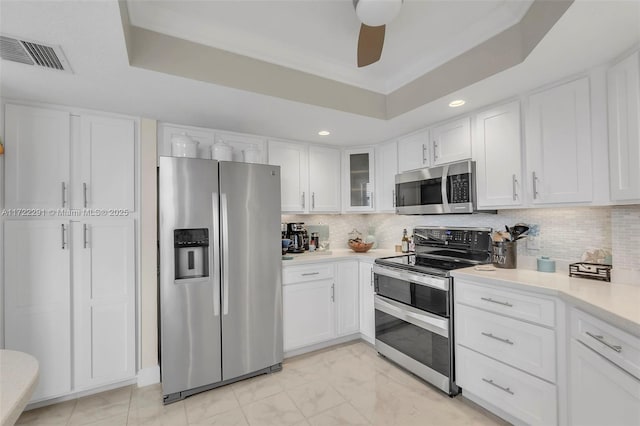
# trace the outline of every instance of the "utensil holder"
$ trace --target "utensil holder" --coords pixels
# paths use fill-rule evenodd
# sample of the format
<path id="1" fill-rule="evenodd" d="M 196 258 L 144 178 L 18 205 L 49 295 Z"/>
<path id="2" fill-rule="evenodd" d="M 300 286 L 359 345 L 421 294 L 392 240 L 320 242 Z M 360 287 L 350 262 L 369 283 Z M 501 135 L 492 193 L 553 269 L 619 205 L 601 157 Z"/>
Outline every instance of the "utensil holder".
<path id="1" fill-rule="evenodd" d="M 495 267 L 506 269 L 513 269 L 517 268 L 517 241 L 504 241 L 500 242 L 492 242 L 492 262 Z"/>

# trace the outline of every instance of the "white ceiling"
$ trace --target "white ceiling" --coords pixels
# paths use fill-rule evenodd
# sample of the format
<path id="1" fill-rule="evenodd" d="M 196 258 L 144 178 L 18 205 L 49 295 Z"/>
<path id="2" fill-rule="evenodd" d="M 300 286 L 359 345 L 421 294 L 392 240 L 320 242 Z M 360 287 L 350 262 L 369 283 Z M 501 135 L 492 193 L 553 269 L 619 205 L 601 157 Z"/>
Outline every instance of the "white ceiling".
<path id="1" fill-rule="evenodd" d="M 2 33 L 61 45 L 73 69 L 73 75 L 0 60 L 0 94 L 6 98 L 66 105 L 123 113 L 166 121 L 291 139 L 343 145 L 375 143 L 418 129 L 426 125 L 535 88 L 611 60 L 635 46 L 640 46 L 640 1 L 611 1 L 577 0 L 522 64 L 391 120 L 382 120 L 356 115 L 150 71 L 129 66 L 117 1 L 13 1 L 1 0 L 0 5 L 0 28 Z M 464 97 L 468 103 L 463 107 L 451 110 L 445 104 L 457 97 Z M 394 24 L 413 17 L 404 13 L 413 2 L 407 2 Z M 342 23 L 359 26 L 354 16 L 339 15 Z M 350 60 L 350 49 L 344 48 L 337 58 L 337 62 Z M 325 139 L 315 134 L 325 128 L 331 130 L 333 134 Z M 313 40 L 315 50 L 320 48 L 321 35 Z M 260 21 L 251 13 L 250 21 Z M 285 25 L 289 18 L 277 21 Z M 388 33 L 395 31 L 390 24 Z M 389 48 L 383 55 L 394 50 Z"/>
<path id="2" fill-rule="evenodd" d="M 357 44 L 360 22 L 355 13 L 352 0 L 283 0 L 151 1 L 127 0 L 132 25 L 273 63 L 381 93 L 387 94 L 497 34 L 520 20 L 533 1 L 481 0 L 434 1 L 405 0 L 398 17 L 387 26 L 382 59 L 373 65 L 359 69 L 356 65 Z"/>

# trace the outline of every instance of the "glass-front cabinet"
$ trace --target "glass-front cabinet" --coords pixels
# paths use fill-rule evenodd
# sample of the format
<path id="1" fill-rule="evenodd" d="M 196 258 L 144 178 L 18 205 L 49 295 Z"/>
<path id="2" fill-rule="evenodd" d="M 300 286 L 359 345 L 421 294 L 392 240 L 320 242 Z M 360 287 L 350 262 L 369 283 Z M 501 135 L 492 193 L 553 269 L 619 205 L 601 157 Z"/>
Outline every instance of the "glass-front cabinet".
<path id="1" fill-rule="evenodd" d="M 368 148 L 350 149 L 344 150 L 343 197 L 343 205 L 345 211 L 375 211 L 374 188 L 374 147 L 366 147 Z"/>

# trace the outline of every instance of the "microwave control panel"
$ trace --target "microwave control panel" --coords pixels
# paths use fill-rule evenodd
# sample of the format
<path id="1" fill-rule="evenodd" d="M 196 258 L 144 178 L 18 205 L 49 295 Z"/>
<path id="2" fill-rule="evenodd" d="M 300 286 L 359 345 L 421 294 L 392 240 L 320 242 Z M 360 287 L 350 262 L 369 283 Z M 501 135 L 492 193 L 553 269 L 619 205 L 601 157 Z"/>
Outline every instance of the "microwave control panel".
<path id="1" fill-rule="evenodd" d="M 449 179 L 448 177 L 450 190 L 449 203 L 467 203 L 471 202 L 470 194 L 471 182 L 471 175 L 468 173 L 450 176 Z"/>

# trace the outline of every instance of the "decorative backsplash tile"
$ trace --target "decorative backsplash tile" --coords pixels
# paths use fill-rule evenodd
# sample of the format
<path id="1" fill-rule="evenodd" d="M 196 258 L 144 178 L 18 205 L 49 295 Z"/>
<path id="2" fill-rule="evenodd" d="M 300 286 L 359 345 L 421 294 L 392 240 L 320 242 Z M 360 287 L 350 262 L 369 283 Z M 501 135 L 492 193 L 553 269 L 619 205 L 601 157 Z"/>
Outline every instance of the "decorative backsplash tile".
<path id="1" fill-rule="evenodd" d="M 526 239 L 519 242 L 519 253 L 523 255 L 536 256 L 543 255 L 559 260 L 574 262 L 580 260 L 583 252 L 589 249 L 602 248 L 612 251 L 614 268 L 636 270 L 640 271 L 640 205 L 626 206 L 503 210 L 496 214 L 404 216 L 389 214 L 298 215 L 282 215 L 283 222 L 304 222 L 308 224 L 316 224 L 329 225 L 331 248 L 347 248 L 348 233 L 356 227 L 365 237 L 371 227 L 374 231 L 379 247 L 392 249 L 395 244 L 399 244 L 404 227 L 410 234 L 414 226 L 447 226 L 490 227 L 496 229 L 503 229 L 505 225 L 513 225 L 519 222 L 539 225 L 539 250 L 527 249 Z"/>

